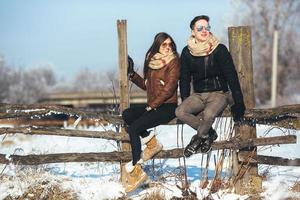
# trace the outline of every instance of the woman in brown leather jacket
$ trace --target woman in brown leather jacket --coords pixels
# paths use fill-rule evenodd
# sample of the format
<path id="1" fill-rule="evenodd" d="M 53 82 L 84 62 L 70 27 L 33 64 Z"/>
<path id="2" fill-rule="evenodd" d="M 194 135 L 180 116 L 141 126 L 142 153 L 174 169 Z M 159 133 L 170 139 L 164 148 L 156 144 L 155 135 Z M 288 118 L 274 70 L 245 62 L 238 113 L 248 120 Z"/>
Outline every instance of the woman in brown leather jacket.
<path id="1" fill-rule="evenodd" d="M 147 91 L 147 106 L 139 107 L 130 107 L 123 112 L 122 116 L 126 124 L 126 129 L 129 134 L 133 160 L 126 164 L 125 167 L 127 174 L 127 181 L 125 185 L 125 191 L 130 192 L 134 190 L 147 179 L 146 173 L 142 170 L 141 165 L 143 162 L 152 158 L 156 154 L 162 150 L 162 146 L 156 138 L 153 132 L 148 132 L 147 129 L 166 123 L 175 118 L 175 110 L 177 106 L 177 90 L 179 75 L 179 59 L 175 44 L 171 36 L 166 33 L 162 32 L 156 35 L 152 44 L 146 54 L 144 64 L 144 79 L 133 70 L 133 64 L 132 58 L 128 57 L 128 71 L 129 79 L 139 87 L 142 89 Z M 145 144 L 146 148 L 142 153 L 141 149 L 141 143 Z"/>

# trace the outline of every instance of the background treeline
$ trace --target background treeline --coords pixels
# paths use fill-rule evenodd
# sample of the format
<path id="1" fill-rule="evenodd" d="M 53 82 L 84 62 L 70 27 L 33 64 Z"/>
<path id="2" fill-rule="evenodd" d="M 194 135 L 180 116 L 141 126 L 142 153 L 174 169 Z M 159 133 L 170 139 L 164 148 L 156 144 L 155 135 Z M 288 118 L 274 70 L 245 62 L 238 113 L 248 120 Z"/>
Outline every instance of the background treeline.
<path id="1" fill-rule="evenodd" d="M 237 1 L 232 1 L 236 9 L 234 20 L 234 24 L 251 26 L 252 40 L 252 49 L 254 73 L 255 94 L 257 105 L 261 105 L 268 104 L 271 97 L 272 62 L 273 40 L 273 34 L 275 30 L 278 30 L 279 39 L 278 44 L 278 75 L 277 102 L 279 105 L 300 102 L 300 27 L 300 0 L 254 0 L 250 1 L 242 0 Z"/>
<path id="2" fill-rule="evenodd" d="M 7 64 L 3 56 L 0 60 L 0 102 L 5 103 L 35 103 L 46 96 L 48 93 L 55 92 L 68 92 L 109 91 L 118 90 L 118 73 L 113 71 L 109 72 L 96 72 L 86 68 L 84 68 L 68 81 L 67 81 L 62 78 L 59 79 L 57 75 L 49 65 L 39 66 L 32 68 L 20 68 Z"/>
<path id="3" fill-rule="evenodd" d="M 269 105 L 271 93 L 273 34 L 276 29 L 279 33 L 278 52 L 278 86 L 277 105 L 300 103 L 300 16 L 300 0 L 255 0 L 249 1 L 241 0 L 231 1 L 236 11 L 232 15 L 232 19 L 227 22 L 231 26 L 247 25 L 251 26 L 252 36 L 252 40 L 255 93 L 257 106 L 264 105 Z M 84 68 L 72 77 L 68 77 L 68 81 L 58 77 L 49 65 L 40 66 L 32 68 L 22 68 L 19 66 L 12 66 L 7 63 L 4 56 L 0 56 L 0 102 L 13 103 L 35 103 L 50 92 L 57 92 L 118 91 L 118 67 L 116 66 L 113 71 L 104 71 L 100 69 L 92 70 L 88 68 Z M 142 66 L 136 66 L 141 72 Z M 224 39 L 228 33 L 224 32 Z M 136 86 L 131 89 L 136 90 Z"/>

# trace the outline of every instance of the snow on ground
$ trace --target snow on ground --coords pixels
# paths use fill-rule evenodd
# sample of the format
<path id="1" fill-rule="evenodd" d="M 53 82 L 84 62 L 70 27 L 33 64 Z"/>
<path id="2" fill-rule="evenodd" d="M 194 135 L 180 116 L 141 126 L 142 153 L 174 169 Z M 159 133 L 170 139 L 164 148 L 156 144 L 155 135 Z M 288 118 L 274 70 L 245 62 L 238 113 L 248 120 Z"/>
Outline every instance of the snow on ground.
<path id="1" fill-rule="evenodd" d="M 39 173 L 43 177 L 47 179 L 64 183 L 64 187 L 71 189 L 75 192 L 80 199 L 85 200 L 111 199 L 121 197 L 125 195 L 124 189 L 119 182 L 119 176 L 120 172 L 118 163 L 55 163 L 36 166 L 28 166 L 0 165 L 0 178 L 2 177 L 0 185 L 0 200 L 4 198 L 8 195 L 17 196 L 22 194 L 30 185 L 34 184 L 34 180 L 29 178 L 32 174 Z M 33 154 L 64 153 L 79 152 L 77 153 L 100 152 L 108 152 L 117 150 L 116 142 L 101 139 L 83 138 L 56 136 L 45 136 L 16 134 L 14 135 L 0 135 L 0 153 L 9 155 L 14 154 L 22 155 Z M 160 189 L 168 199 L 174 196 L 181 197 L 181 191 L 176 187 L 176 183 L 181 186 L 181 182 L 175 176 L 179 166 L 183 164 L 183 160 L 173 159 L 156 159 L 153 171 L 153 161 L 148 161 L 145 165 L 145 170 L 149 175 L 150 179 L 156 183 L 160 178 L 169 176 L 163 183 L 161 180 L 157 187 L 151 187 L 147 189 L 141 189 L 129 194 L 132 199 L 139 199 L 148 193 L 155 189 Z M 268 180 L 263 182 L 263 187 L 266 189 L 264 195 L 266 199 L 281 199 L 289 195 L 289 189 L 296 181 L 300 181 L 300 167 L 291 167 L 271 166 L 259 165 L 259 173 L 268 172 Z M 192 157 L 186 160 L 188 179 L 191 185 L 191 190 L 197 193 L 198 198 L 205 197 L 209 191 L 199 189 L 199 186 L 205 162 L 202 163 L 202 159 L 206 160 L 206 156 L 199 154 Z M 177 134 L 181 132 L 181 126 L 173 125 L 171 126 L 160 126 L 155 129 L 158 138 L 164 146 L 164 149 L 169 149 L 176 148 L 178 142 L 181 148 L 181 138 L 177 143 Z M 298 136 L 297 144 L 280 145 L 280 147 L 264 148 L 260 148 L 259 154 L 278 156 L 289 158 L 300 158 L 300 140 Z M 266 135 L 271 136 L 287 134 L 297 134 L 299 137 L 299 132 L 288 130 L 284 130 L 263 126 L 258 126 L 257 131 L 258 137 Z M 246 199 L 246 197 L 220 191 L 212 196 L 215 199 L 234 200 L 235 199 Z M 192 129 L 185 125 L 183 142 L 185 146 L 189 141 L 191 137 L 195 133 Z M 218 152 L 213 152 L 209 164 L 208 178 L 212 179 L 214 175 L 214 155 Z M 89 130 L 99 131 L 113 129 L 113 127 L 90 127 Z"/>

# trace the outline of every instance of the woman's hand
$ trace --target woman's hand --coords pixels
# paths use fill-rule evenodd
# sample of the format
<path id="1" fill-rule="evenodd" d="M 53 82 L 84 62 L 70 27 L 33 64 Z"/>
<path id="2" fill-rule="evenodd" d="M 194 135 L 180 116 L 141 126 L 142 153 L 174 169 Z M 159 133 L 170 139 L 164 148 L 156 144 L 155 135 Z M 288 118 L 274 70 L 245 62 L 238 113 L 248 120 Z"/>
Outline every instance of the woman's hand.
<path id="1" fill-rule="evenodd" d="M 145 109 L 147 110 L 145 111 L 151 111 L 153 109 L 149 106 L 148 105 Z"/>
<path id="2" fill-rule="evenodd" d="M 134 63 L 132 58 L 128 55 L 128 62 L 127 75 L 131 78 L 132 78 L 135 72 L 134 71 Z"/>

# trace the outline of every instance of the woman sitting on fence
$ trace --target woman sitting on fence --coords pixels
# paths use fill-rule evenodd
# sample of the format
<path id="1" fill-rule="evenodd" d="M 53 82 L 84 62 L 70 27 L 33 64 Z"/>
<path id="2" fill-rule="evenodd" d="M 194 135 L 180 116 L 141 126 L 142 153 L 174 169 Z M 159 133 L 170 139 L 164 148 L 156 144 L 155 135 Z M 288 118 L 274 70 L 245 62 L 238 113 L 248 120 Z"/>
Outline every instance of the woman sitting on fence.
<path id="1" fill-rule="evenodd" d="M 144 79 L 134 71 L 134 64 L 132 59 L 128 55 L 128 71 L 129 79 L 139 87 L 142 89 L 147 91 L 147 106 L 141 106 L 131 107 L 123 111 L 122 116 L 126 124 L 126 130 L 129 134 L 133 160 L 125 165 L 127 180 L 125 186 L 125 191 L 130 192 L 134 190 L 147 179 L 147 176 L 141 167 L 142 163 L 152 158 L 156 154 L 162 150 L 162 146 L 156 138 L 153 132 L 146 131 L 148 129 L 163 124 L 167 123 L 175 117 L 175 111 L 177 104 L 177 90 L 179 75 L 179 59 L 175 44 L 171 36 L 166 33 L 162 32 L 156 35 L 152 44 L 146 54 L 144 64 Z M 146 145 L 145 151 L 141 152 L 141 143 Z"/>

